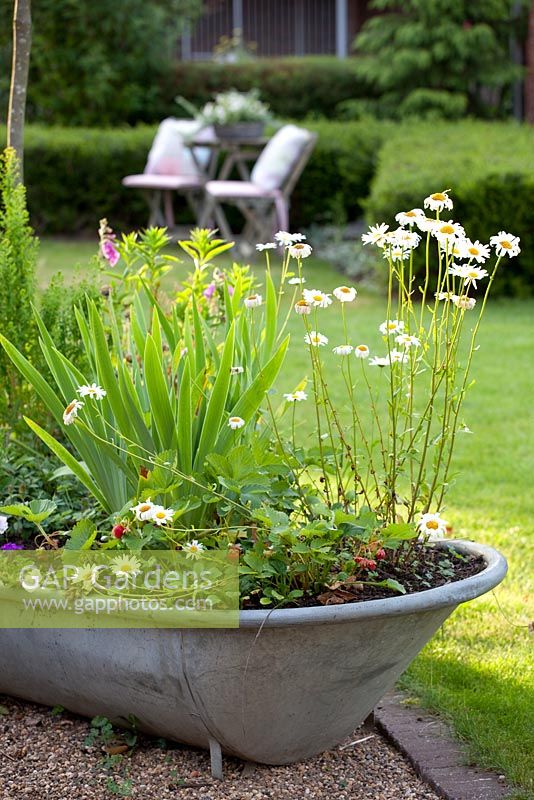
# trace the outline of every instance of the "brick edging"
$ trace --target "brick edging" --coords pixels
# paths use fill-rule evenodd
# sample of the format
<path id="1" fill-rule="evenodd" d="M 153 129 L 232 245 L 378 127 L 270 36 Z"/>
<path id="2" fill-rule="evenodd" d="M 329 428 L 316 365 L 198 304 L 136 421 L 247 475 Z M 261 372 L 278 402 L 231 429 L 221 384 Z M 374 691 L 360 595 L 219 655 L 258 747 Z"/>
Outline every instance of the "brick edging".
<path id="1" fill-rule="evenodd" d="M 410 762 L 418 775 L 434 789 L 439 795 L 447 800 L 502 800 L 511 796 L 512 790 L 501 777 L 492 772 L 466 765 L 466 753 L 460 742 L 454 738 L 449 728 L 443 721 L 419 708 L 402 704 L 406 696 L 397 691 L 390 693 L 383 698 L 374 710 L 374 720 L 377 727 Z"/>

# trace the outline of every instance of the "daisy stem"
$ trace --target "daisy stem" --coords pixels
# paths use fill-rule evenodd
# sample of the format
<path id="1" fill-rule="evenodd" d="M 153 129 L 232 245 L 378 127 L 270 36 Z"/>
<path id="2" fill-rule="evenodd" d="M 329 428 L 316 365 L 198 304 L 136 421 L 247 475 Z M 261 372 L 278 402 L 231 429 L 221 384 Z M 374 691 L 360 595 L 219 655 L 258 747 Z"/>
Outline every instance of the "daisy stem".
<path id="1" fill-rule="evenodd" d="M 445 494 L 457 432 L 459 414 L 467 389 L 467 383 L 474 354 L 476 347 L 476 341 L 481 322 L 485 309 L 488 297 L 498 268 L 502 257 L 498 256 L 495 266 L 489 278 L 478 318 L 472 333 L 470 347 L 466 365 L 461 389 L 453 413 L 453 419 L 448 456 L 445 466 L 440 494 L 438 500 L 438 509 L 440 508 Z"/>

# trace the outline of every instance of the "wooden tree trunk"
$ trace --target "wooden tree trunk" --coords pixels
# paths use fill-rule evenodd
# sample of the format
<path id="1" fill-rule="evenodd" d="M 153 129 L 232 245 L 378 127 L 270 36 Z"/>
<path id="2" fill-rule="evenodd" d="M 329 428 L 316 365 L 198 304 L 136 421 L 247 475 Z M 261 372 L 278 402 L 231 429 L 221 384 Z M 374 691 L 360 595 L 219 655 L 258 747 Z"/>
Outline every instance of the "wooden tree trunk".
<path id="1" fill-rule="evenodd" d="M 31 44 L 31 0 L 14 0 L 13 27 L 13 47 L 12 68 L 8 115 L 7 144 L 15 149 L 20 167 L 20 178 L 23 179 L 23 161 L 24 127 L 27 89 Z"/>
<path id="2" fill-rule="evenodd" d="M 527 72 L 525 77 L 524 90 L 525 116 L 525 120 L 534 125 L 534 1 L 530 9 L 528 27 L 528 33 L 525 51 Z"/>

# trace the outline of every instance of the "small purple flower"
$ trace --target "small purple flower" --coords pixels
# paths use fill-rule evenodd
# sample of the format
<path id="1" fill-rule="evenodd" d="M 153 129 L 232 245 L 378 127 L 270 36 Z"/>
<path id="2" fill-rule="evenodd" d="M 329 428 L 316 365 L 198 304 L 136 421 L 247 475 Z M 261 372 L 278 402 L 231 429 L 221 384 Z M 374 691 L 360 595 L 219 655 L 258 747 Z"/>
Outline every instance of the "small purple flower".
<path id="1" fill-rule="evenodd" d="M 8 542 L 0 547 L 0 550 L 20 550 L 24 549 L 24 546 L 16 543 L 10 542 Z"/>
<path id="2" fill-rule="evenodd" d="M 228 292 L 230 297 L 233 296 L 235 289 L 234 291 L 234 286 L 233 286 L 230 284 L 228 284 L 227 289 L 228 287 Z"/>
<path id="3" fill-rule="evenodd" d="M 216 289 L 216 287 L 215 283 L 210 283 L 203 292 L 204 298 L 205 296 L 208 300 L 212 298 L 215 293 Z"/>
<path id="4" fill-rule="evenodd" d="M 101 245 L 101 252 L 103 257 L 107 260 L 111 267 L 114 267 L 119 260 L 120 259 L 120 255 L 114 243 L 111 239 L 105 239 Z"/>

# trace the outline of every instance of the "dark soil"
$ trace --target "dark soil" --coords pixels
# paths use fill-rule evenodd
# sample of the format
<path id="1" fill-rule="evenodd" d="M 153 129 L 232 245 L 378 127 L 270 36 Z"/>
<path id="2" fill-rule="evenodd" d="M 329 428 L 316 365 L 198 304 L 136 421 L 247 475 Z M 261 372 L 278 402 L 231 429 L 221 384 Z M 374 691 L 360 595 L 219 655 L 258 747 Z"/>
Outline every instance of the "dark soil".
<path id="1" fill-rule="evenodd" d="M 452 546 L 438 547 L 417 543 L 396 564 L 388 560 L 378 561 L 375 571 L 360 571 L 357 576 L 342 583 L 334 582 L 322 594 L 314 596 L 307 595 L 294 602 L 291 607 L 310 607 L 324 605 L 338 605 L 400 596 L 402 592 L 389 588 L 372 584 L 388 580 L 393 580 L 402 585 L 406 594 L 410 594 L 427 590 L 458 581 L 481 572 L 486 565 L 482 556 L 470 556 L 456 551 Z M 242 605 L 245 610 L 261 609 L 265 611 L 265 606 L 261 606 L 258 598 L 250 598 Z"/>

